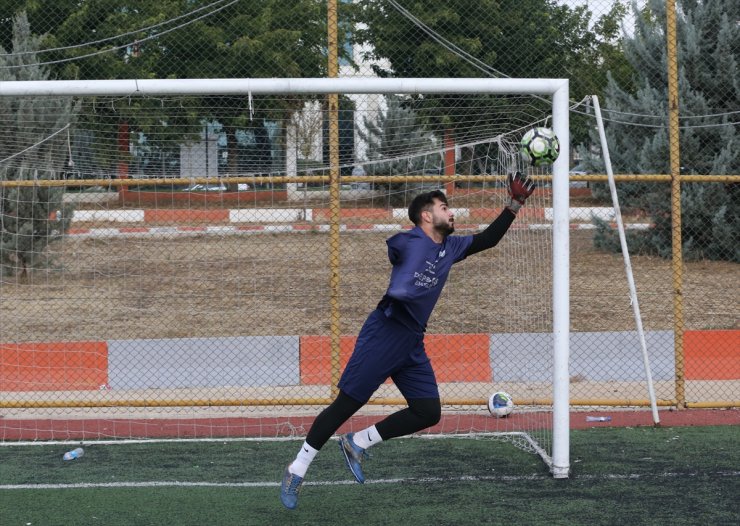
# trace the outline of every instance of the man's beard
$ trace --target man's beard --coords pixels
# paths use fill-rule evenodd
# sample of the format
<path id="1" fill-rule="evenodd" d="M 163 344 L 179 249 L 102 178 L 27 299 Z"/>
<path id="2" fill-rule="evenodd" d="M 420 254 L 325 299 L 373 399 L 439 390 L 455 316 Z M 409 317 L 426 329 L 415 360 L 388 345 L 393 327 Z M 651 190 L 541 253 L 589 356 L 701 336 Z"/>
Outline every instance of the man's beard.
<path id="1" fill-rule="evenodd" d="M 443 221 L 435 221 L 433 224 L 434 229 L 440 234 L 444 237 L 451 235 L 455 230 L 454 225 L 448 221 Z"/>

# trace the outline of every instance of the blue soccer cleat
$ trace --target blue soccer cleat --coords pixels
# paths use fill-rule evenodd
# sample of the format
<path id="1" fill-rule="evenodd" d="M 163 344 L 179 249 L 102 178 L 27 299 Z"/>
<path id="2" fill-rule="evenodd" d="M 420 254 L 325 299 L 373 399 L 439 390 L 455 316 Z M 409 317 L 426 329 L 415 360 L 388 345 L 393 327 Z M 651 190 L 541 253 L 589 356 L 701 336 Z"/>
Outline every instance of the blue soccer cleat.
<path id="1" fill-rule="evenodd" d="M 291 509 L 295 509 L 298 504 L 298 497 L 304 478 L 289 472 L 286 466 L 282 481 L 280 496 L 281 501 L 286 508 Z"/>
<path id="2" fill-rule="evenodd" d="M 354 433 L 349 433 L 340 437 L 339 442 L 339 446 L 344 456 L 347 465 L 357 482 L 362 484 L 366 481 L 362 470 L 362 463 L 369 455 L 366 450 L 356 445 L 353 440 Z"/>

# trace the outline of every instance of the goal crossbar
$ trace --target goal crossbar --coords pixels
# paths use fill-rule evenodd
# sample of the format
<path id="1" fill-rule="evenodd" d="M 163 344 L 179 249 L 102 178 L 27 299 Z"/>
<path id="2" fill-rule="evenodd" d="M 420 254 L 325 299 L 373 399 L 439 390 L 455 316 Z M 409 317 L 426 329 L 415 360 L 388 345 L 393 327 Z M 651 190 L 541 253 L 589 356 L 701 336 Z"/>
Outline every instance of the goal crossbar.
<path id="1" fill-rule="evenodd" d="M 22 81 L 0 82 L 0 96 L 127 96 L 206 95 L 273 94 L 326 94 L 330 93 L 359 94 L 375 93 L 380 94 L 402 93 L 407 94 L 442 94 L 447 93 L 470 94 L 474 93 L 552 95 L 568 88 L 568 79 L 487 79 L 465 78 L 397 78 L 389 79 L 367 78 L 306 78 L 298 79 L 280 78 L 270 79 L 138 79 L 102 80 Z"/>

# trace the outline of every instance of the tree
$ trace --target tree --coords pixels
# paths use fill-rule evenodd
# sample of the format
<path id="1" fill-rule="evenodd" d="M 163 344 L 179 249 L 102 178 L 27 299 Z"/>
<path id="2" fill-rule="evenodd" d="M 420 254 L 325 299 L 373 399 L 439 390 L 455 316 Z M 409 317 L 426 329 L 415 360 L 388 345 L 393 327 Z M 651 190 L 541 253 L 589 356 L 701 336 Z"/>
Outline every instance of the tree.
<path id="1" fill-rule="evenodd" d="M 315 101 L 306 104 L 301 111 L 296 112 L 291 116 L 290 125 L 295 129 L 295 141 L 297 150 L 301 159 L 312 159 L 318 157 L 315 149 L 320 148 L 322 141 L 323 114 L 321 110 L 321 106 L 319 102 Z"/>
<path id="2" fill-rule="evenodd" d="M 57 99 L 13 98 L 0 98 L 0 110 L 5 118 L 4 129 L 0 142 L 0 180 L 9 181 L 47 180 L 58 179 L 63 168 L 54 152 L 64 148 L 67 136 L 63 131 L 73 123 L 76 109 L 71 99 Z M 59 187 L 32 186 L 28 187 L 0 187 L 0 274 L 5 275 L 25 274 L 29 271 L 45 267 L 50 262 L 45 248 L 66 233 L 71 221 L 71 208 L 63 205 L 63 189 Z M 46 80 L 50 77 L 45 69 L 36 65 L 39 39 L 31 34 L 26 14 L 22 12 L 13 18 L 12 56 L 0 48 L 0 81 L 27 80 Z M 7 67 L 25 65 L 21 68 Z"/>
<path id="3" fill-rule="evenodd" d="M 448 77 L 455 78 L 501 76 L 516 78 L 571 78 L 571 97 L 578 100 L 584 96 L 600 92 L 605 82 L 605 67 L 621 72 L 625 68 L 620 58 L 617 29 L 625 9 L 618 3 L 590 27 L 591 13 L 585 6 L 573 7 L 559 4 L 553 0 L 427 0 L 415 3 L 408 10 L 429 29 L 477 60 L 478 67 L 399 13 L 391 1 L 362 0 L 360 17 L 368 27 L 358 31 L 357 38 L 369 46 L 368 59 L 387 59 L 390 63 L 390 69 L 374 66 L 375 73 L 381 76 L 416 77 Z M 437 131 L 444 129 L 455 134 L 457 142 L 465 142 L 469 116 L 481 113 L 474 103 L 464 102 L 445 96 L 425 97 L 425 106 L 456 107 L 454 114 L 429 123 Z M 487 117 L 492 128 L 516 128 L 532 116 L 525 108 L 520 115 L 513 115 L 490 110 Z M 585 134 L 585 126 L 574 122 L 574 138 Z M 490 107 L 490 101 L 480 103 Z"/>
<path id="4" fill-rule="evenodd" d="M 422 175 L 426 173 L 440 173 L 443 160 L 439 153 L 434 151 L 440 148 L 434 136 L 420 121 L 416 112 L 405 105 L 402 97 L 391 96 L 387 98 L 388 108 L 376 120 L 365 118 L 364 123 L 366 131 L 358 128 L 358 133 L 367 146 L 368 162 L 365 168 L 367 175 Z M 407 206 L 406 199 L 410 189 L 408 183 L 390 183 L 378 185 L 388 190 L 389 204 L 393 206 Z M 417 193 L 419 189 L 417 186 L 411 194 Z"/>
<path id="5" fill-rule="evenodd" d="M 193 15 L 182 16 L 213 2 L 186 0 L 161 0 L 157 2 L 132 2 L 125 0 L 98 0 L 94 2 L 81 2 L 74 0 L 27 0 L 24 4 L 35 21 L 50 13 L 43 27 L 43 49 L 54 50 L 44 54 L 44 60 L 53 62 L 53 71 L 59 79 L 188 78 L 235 78 L 320 77 L 326 75 L 326 3 L 322 0 L 254 0 L 232 3 L 219 10 L 210 7 Z M 246 96 L 206 100 L 193 98 L 174 106 L 164 129 L 158 112 L 151 111 L 162 102 L 144 99 L 123 100 L 108 107 L 113 114 L 100 121 L 112 122 L 111 116 L 116 116 L 127 122 L 132 130 L 146 134 L 155 128 L 162 143 L 197 138 L 182 135 L 181 129 L 198 129 L 200 121 L 219 122 L 228 138 L 229 172 L 238 172 L 240 130 L 249 129 L 256 135 L 265 136 L 264 122 L 281 119 L 303 106 L 305 98 L 294 97 L 290 100 L 254 96 L 251 107 Z M 346 28 L 340 27 L 340 41 L 347 40 Z M 116 141 L 116 130 L 110 130 L 109 141 Z M 353 7 L 342 5 L 342 10 L 350 12 Z"/>
<path id="6" fill-rule="evenodd" d="M 740 140 L 732 117 L 740 106 L 740 64 L 738 53 L 740 46 L 740 4 L 733 0 L 678 0 L 677 32 L 679 63 L 680 150 L 683 174 L 737 174 L 740 170 Z M 615 173 L 669 173 L 667 66 L 665 38 L 665 3 L 659 0 L 650 0 L 643 11 L 635 9 L 636 23 L 634 36 L 626 37 L 624 44 L 625 54 L 635 71 L 634 90 L 629 90 L 611 76 L 604 99 L 610 118 L 605 128 Z M 685 257 L 740 261 L 740 189 L 738 184 L 682 184 L 682 235 Z M 668 257 L 671 253 L 670 195 L 666 184 L 630 183 L 619 185 L 619 198 L 622 206 L 647 210 L 656 225 L 646 233 L 631 233 L 630 243 L 634 249 L 656 253 Z M 597 244 L 607 248 L 618 247 L 608 226 L 601 224 Z M 586 167 L 598 172 L 604 170 L 600 157 L 582 147 Z M 596 185 L 594 196 L 605 199 L 608 194 L 604 185 Z"/>

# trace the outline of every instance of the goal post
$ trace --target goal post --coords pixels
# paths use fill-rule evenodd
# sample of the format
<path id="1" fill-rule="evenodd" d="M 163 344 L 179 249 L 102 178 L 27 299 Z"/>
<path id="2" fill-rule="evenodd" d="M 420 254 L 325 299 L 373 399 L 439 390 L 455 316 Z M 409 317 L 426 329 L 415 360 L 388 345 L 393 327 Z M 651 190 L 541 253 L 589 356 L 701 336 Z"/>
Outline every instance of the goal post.
<path id="1" fill-rule="evenodd" d="M 555 162 L 553 168 L 553 369 L 553 458 L 552 473 L 555 478 L 567 478 L 570 470 L 569 419 L 569 366 L 570 308 L 570 283 L 569 202 L 569 184 L 568 180 L 570 143 L 568 102 L 570 97 L 567 83 L 553 93 L 553 130 L 561 140 L 561 154 Z"/>
<path id="2" fill-rule="evenodd" d="M 501 347 L 515 352 L 525 338 L 552 347 L 546 378 L 543 378 L 536 363 L 527 364 L 524 357 L 519 358 L 526 370 L 498 378 L 489 372 L 486 380 L 465 379 L 471 387 L 463 396 L 454 391 L 461 380 L 452 373 L 443 389 L 443 403 L 469 407 L 478 404 L 480 410 L 485 407 L 481 393 L 501 386 L 506 381 L 517 382 L 517 386 L 529 382 L 546 385 L 550 393 L 542 395 L 542 389 L 523 390 L 514 396 L 519 399 L 524 413 L 521 429 L 500 419 L 502 424 L 485 424 L 482 429 L 477 424 L 460 424 L 459 432 L 502 432 L 512 438 L 512 441 L 526 443 L 522 446 L 543 456 L 555 478 L 567 478 L 569 474 L 569 183 L 568 183 L 570 137 L 569 137 L 569 102 L 568 79 L 304 78 L 304 79 L 157 79 L 87 80 L 87 81 L 17 81 L 0 83 L 0 104 L 15 98 L 47 98 L 71 97 L 104 116 L 116 99 L 161 101 L 161 106 L 171 113 L 149 114 L 149 125 L 158 127 L 152 135 L 170 140 L 173 128 L 186 120 L 176 113 L 183 107 L 185 113 L 194 109 L 186 103 L 169 104 L 169 98 L 239 97 L 239 110 L 245 114 L 244 123 L 260 119 L 264 122 L 275 117 L 274 107 L 298 112 L 302 106 L 299 96 L 325 96 L 334 93 L 351 98 L 352 96 L 378 95 L 385 98 L 367 112 L 385 116 L 392 97 L 406 97 L 409 100 L 440 97 L 419 113 L 419 123 L 436 125 L 435 132 L 417 131 L 409 125 L 408 104 L 401 102 L 394 137 L 416 138 L 416 143 L 394 149 L 390 146 L 382 158 L 366 154 L 360 159 L 359 149 L 369 148 L 373 140 L 370 120 L 360 122 L 360 110 L 355 110 L 354 158 L 340 158 L 343 175 L 336 177 L 339 168 L 331 161 L 328 166 L 322 153 L 327 139 L 323 135 L 321 118 L 303 135 L 305 151 L 301 156 L 315 160 L 299 167 L 295 134 L 286 132 L 275 141 L 283 141 L 282 148 L 292 150 L 286 153 L 282 168 L 273 174 L 268 170 L 264 181 L 277 184 L 296 184 L 295 173 L 299 173 L 304 195 L 319 199 L 326 187 L 328 196 L 318 206 L 308 204 L 307 196 L 298 210 L 283 201 L 271 203 L 274 209 L 257 204 L 258 192 L 250 186 L 258 180 L 254 174 L 229 166 L 222 175 L 215 166 L 212 155 L 220 155 L 221 147 L 212 132 L 212 108 L 204 104 L 197 109 L 203 112 L 204 121 L 195 124 L 188 134 L 204 144 L 206 160 L 192 169 L 191 181 L 207 186 L 208 181 L 217 181 L 218 185 L 249 185 L 251 205 L 236 205 L 223 216 L 198 209 L 197 218 L 217 218 L 228 225 L 200 226 L 189 230 L 177 231 L 175 228 L 144 231 L 143 228 L 131 229 L 121 237 L 122 243 L 142 239 L 144 236 L 162 235 L 174 246 L 171 254 L 127 265 L 128 259 L 152 249 L 142 240 L 134 250 L 123 244 L 117 253 L 122 260 L 120 268 L 113 263 L 102 270 L 84 266 L 84 263 L 69 263 L 70 273 L 74 265 L 81 265 L 82 274 L 130 278 L 134 284 L 146 271 L 143 267 L 152 262 L 168 264 L 176 259 L 175 250 L 184 244 L 170 236 L 280 235 L 285 232 L 312 232 L 329 238 L 321 249 L 330 253 L 331 275 L 338 275 L 343 263 L 336 253 L 341 235 L 343 257 L 353 249 L 356 238 L 350 238 L 351 227 L 343 224 L 335 201 L 340 186 L 344 187 L 344 180 L 350 181 L 342 191 L 356 191 L 351 186 L 365 179 L 371 190 L 359 190 L 368 200 L 377 199 L 373 185 L 405 184 L 403 190 L 389 189 L 389 197 L 393 192 L 411 192 L 411 182 L 455 183 L 465 182 L 472 185 L 467 193 L 458 193 L 467 199 L 465 207 L 459 207 L 458 222 L 471 231 L 482 226 L 493 217 L 468 222 L 467 227 L 463 218 L 473 208 L 492 212 L 505 206 L 502 182 L 508 171 L 524 168 L 518 158 L 517 140 L 530 127 L 544 124 L 551 126 L 560 141 L 561 154 L 551 167 L 529 170 L 544 190 L 533 195 L 531 209 L 539 211 L 552 208 L 552 219 L 545 225 L 536 211 L 507 235 L 511 255 L 498 255 L 508 248 L 495 249 L 493 255 L 478 256 L 461 264 L 462 281 L 469 284 L 470 291 L 465 293 L 475 300 L 491 300 L 485 297 L 489 281 L 495 281 L 504 271 L 502 265 L 522 265 L 505 271 L 526 274 L 531 266 L 541 265 L 547 258 L 547 270 L 537 267 L 531 294 L 540 294 L 545 290 L 550 296 L 546 314 L 534 311 L 542 306 L 535 302 L 515 301 L 512 307 L 494 303 L 490 308 L 500 308 L 500 317 L 513 317 L 516 314 L 505 309 L 533 310 L 522 314 L 537 322 L 526 336 L 506 332 L 515 330 L 513 325 L 489 326 L 490 313 L 473 312 L 471 304 L 459 304 L 459 320 L 446 320 L 445 335 L 430 335 L 440 350 L 441 361 L 458 355 L 450 348 L 455 340 L 454 332 L 472 333 L 485 360 Z M 319 323 L 308 323 L 324 316 L 331 325 L 328 338 L 303 339 L 304 335 L 291 332 L 291 301 L 276 306 L 273 316 L 282 323 L 274 334 L 256 329 L 251 341 L 236 340 L 242 335 L 235 331 L 213 331 L 212 335 L 165 329 L 161 334 L 151 330 L 147 323 L 155 323 L 155 317 L 121 330 L 131 331 L 129 335 L 114 331 L 117 326 L 111 323 L 104 335 L 80 331 L 79 340 L 85 342 L 87 354 L 108 352 L 107 361 L 100 359 L 101 366 L 110 369 L 126 354 L 147 361 L 150 351 L 162 354 L 161 371 L 170 371 L 166 362 L 176 355 L 176 350 L 165 349 L 165 340 L 171 334 L 185 334 L 194 353 L 205 345 L 204 337 L 212 337 L 219 340 L 212 345 L 259 345 L 271 349 L 260 356 L 260 367 L 273 367 L 274 389 L 257 381 L 231 395 L 211 378 L 202 381 L 202 387 L 216 390 L 207 394 L 185 395 L 180 389 L 189 385 L 185 382 L 173 382 L 169 392 L 152 391 L 152 386 L 160 387 L 156 378 L 146 382 L 133 377 L 148 371 L 126 366 L 127 377 L 117 377 L 121 389 L 113 382 L 109 393 L 66 394 L 70 407 L 151 407 L 159 404 L 152 396 L 169 396 L 160 404 L 172 407 L 223 406 L 241 406 L 253 409 L 270 405 L 323 405 L 328 397 L 323 379 L 315 385 L 305 381 L 303 369 L 292 370 L 281 378 L 277 372 L 287 368 L 279 363 L 272 364 L 266 356 L 284 354 L 292 358 L 297 345 L 305 345 L 315 352 L 328 341 L 331 347 L 332 374 L 335 374 L 343 347 L 347 344 L 347 326 L 354 326 L 335 319 L 337 312 L 333 310 L 328 314 L 308 309 L 307 323 L 318 332 L 327 328 Z M 277 276 L 285 279 L 298 272 L 303 261 L 288 248 L 289 241 L 272 243 L 274 261 L 264 270 L 253 261 L 235 260 L 237 270 L 205 253 L 199 257 L 225 274 L 239 271 L 237 263 L 264 272 L 262 279 L 268 288 L 279 289 Z M 111 223 L 119 220 L 119 217 L 144 217 L 144 212 L 127 210 L 113 219 L 100 220 L 99 210 L 76 211 L 88 230 L 76 242 L 82 243 L 70 252 L 83 255 L 92 249 L 83 240 L 93 240 L 95 235 L 108 235 L 112 232 Z M 54 140 L 60 140 L 67 132 L 49 129 L 46 135 L 38 132 L 24 136 L 18 132 L 14 143 L 6 141 L 0 154 L 0 170 L 20 162 L 21 154 L 55 135 Z M 377 236 L 373 246 L 383 245 L 382 239 L 395 230 L 406 227 L 404 206 L 390 205 L 394 217 L 377 221 L 369 227 L 360 224 L 356 230 Z M 107 128 L 106 145 L 94 145 L 86 154 L 91 158 L 105 157 L 111 167 L 116 160 L 131 153 L 125 150 L 132 140 L 122 135 L 110 138 L 112 125 Z M 23 408 L 65 407 L 65 401 L 49 401 L 42 388 L 18 398 L 1 393 L 0 407 Z M 439 130 L 458 114 L 469 115 L 466 126 L 468 134 L 463 142 L 451 145 Z M 18 322 L 19 317 L 5 320 L 1 341 L 19 345 L 15 355 L 21 356 L 26 344 L 20 330 L 16 334 L 7 328 Z M 27 301 L 19 280 L 2 282 L 0 292 L 8 292 L 9 301 Z M 240 290 L 248 284 L 260 285 L 257 279 L 234 278 L 232 289 L 240 291 L 234 298 L 224 298 L 237 305 L 251 294 Z M 208 315 L 196 300 L 183 299 L 184 294 L 174 291 L 161 301 L 171 303 L 192 301 L 190 316 Z M 70 138 L 67 143 L 48 149 L 56 151 L 57 161 L 69 164 L 74 147 Z M 495 130 L 489 125 L 493 114 L 511 115 L 509 121 L 515 129 Z M 381 405 L 399 402 L 398 393 L 386 389 L 371 403 Z M 192 150 L 179 149 L 180 173 L 169 176 L 172 183 L 183 183 L 183 166 Z M 442 299 L 449 303 L 441 311 L 452 317 L 457 306 L 447 295 L 454 296 L 453 284 L 448 285 Z M 364 164 L 369 171 L 362 179 L 348 176 L 353 164 Z M 80 141 L 86 146 L 104 135 L 90 128 Z M 249 370 L 233 375 L 236 387 L 249 383 Z M 145 297 L 148 291 L 142 291 L 142 297 L 131 301 L 131 305 L 146 305 L 161 298 Z M 454 169 L 455 157 L 477 172 L 458 173 Z M 271 297 L 268 292 L 257 298 L 259 306 L 273 301 L 279 304 L 282 297 Z M 377 256 L 377 252 L 358 252 L 357 266 Z M 235 146 L 247 151 L 252 143 L 244 138 L 244 134 L 234 134 L 240 142 Z M 332 284 L 335 289 L 326 303 L 339 302 L 341 284 Z M 306 388 L 299 397 L 285 386 L 299 382 Z M 246 225 L 243 229 L 230 223 L 268 223 L 263 231 Z M 1 181 L 3 188 L 13 188 L 30 181 Z M 293 300 L 295 290 L 273 290 L 273 294 L 284 293 L 284 298 Z M 544 412 L 551 421 L 543 423 L 539 408 L 546 405 L 552 408 Z M 175 271 L 192 270 L 187 261 L 173 267 Z M 108 343 L 100 349 L 88 341 L 98 338 Z M 167 172 L 164 167 L 155 182 L 161 185 Z M 74 284 L 61 278 L 56 290 Z M 466 97 L 492 97 L 493 101 L 468 100 Z M 541 437 L 533 439 L 529 429 L 539 432 L 546 428 Z M 119 175 L 113 170 L 105 174 L 109 182 Z M 158 216 L 171 218 L 178 214 L 159 211 Z M 306 222 L 329 222 L 309 229 Z M 459 194 L 451 195 L 451 206 L 455 209 Z M 131 295 L 136 286 L 123 287 L 123 293 Z M 252 97 L 269 97 L 261 106 Z M 276 224 L 290 216 L 291 226 Z M 512 277 L 511 288 L 518 286 L 519 276 Z M 469 351 L 468 342 L 458 349 L 463 354 Z M 298 97 L 288 105 L 278 99 Z M 270 134 L 272 129 L 266 125 L 259 131 Z M 111 151 L 110 145 L 118 142 L 119 151 Z M 250 136 L 250 141 L 266 140 L 264 137 Z M 285 130 L 296 122 L 280 123 Z M 13 371 L 20 371 L 23 365 L 19 360 Z M 106 251 L 115 254 L 114 246 L 94 253 Z M 198 202 L 207 204 L 215 201 L 204 198 Z M 543 243 L 541 247 L 529 247 L 529 243 Z M 217 246 L 209 247 L 216 255 L 220 250 Z M 57 218 L 65 214 L 61 210 L 52 215 Z M 538 104 L 522 103 L 518 101 L 528 99 Z M 159 161 L 163 167 L 166 160 L 163 154 Z M 506 357 L 497 355 L 494 359 L 506 361 Z M 157 104 L 151 104 L 151 111 L 156 111 Z M 46 338 L 43 334 L 37 337 L 40 342 Z M 213 313 L 215 321 L 222 313 Z M 366 279 L 359 273 L 356 280 Z M 89 181 L 77 181 L 80 184 L 93 183 Z M 205 287 L 202 294 L 207 294 L 210 289 Z M 32 392 L 18 387 L 19 392 Z M 96 228 L 101 220 L 104 228 Z M 115 181 L 117 187 L 122 186 L 121 181 Z M 235 363 L 243 358 L 233 357 Z M 326 108 L 318 110 L 329 114 Z M 122 296 L 124 302 L 131 298 Z M 119 352 L 110 354 L 113 348 Z M 14 199 L 22 198 L 20 193 Z"/>

